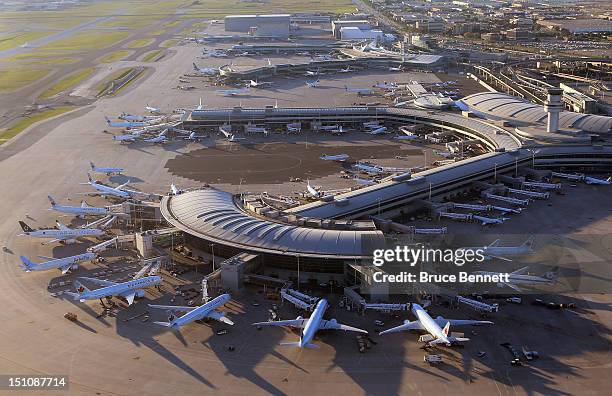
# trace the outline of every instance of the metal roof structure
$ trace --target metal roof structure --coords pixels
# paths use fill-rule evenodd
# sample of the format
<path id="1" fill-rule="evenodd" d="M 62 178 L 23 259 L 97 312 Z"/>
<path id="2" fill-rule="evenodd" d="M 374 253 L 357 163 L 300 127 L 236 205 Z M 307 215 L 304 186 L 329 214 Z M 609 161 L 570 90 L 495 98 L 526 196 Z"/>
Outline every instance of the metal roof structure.
<path id="1" fill-rule="evenodd" d="M 384 245 L 384 237 L 382 231 L 356 230 L 338 230 L 318 228 L 312 228 L 273 221 L 244 211 L 236 203 L 232 194 L 211 188 L 187 192 L 175 196 L 163 197 L 161 204 L 161 211 L 164 218 L 176 227 L 187 233 L 210 241 L 233 246 L 247 251 L 290 255 L 306 257 L 310 256 L 339 259 L 358 259 L 374 247 Z"/>
<path id="2" fill-rule="evenodd" d="M 467 96 L 460 100 L 472 110 L 484 114 L 493 118 L 510 119 L 529 124 L 542 124 L 546 123 L 547 115 L 543 106 L 532 103 L 511 95 L 497 92 L 484 92 Z M 559 127 L 577 129 L 588 132 L 599 133 L 610 133 L 612 130 L 612 117 L 578 113 L 567 111 L 562 111 L 559 116 Z"/>

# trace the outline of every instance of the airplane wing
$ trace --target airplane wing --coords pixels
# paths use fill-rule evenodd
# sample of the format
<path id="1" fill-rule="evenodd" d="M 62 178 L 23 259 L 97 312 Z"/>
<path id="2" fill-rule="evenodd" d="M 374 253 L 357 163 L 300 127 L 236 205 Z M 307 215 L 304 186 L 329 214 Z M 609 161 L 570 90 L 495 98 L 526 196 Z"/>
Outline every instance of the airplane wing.
<path id="1" fill-rule="evenodd" d="M 448 322 L 452 326 L 475 325 L 494 324 L 494 323 L 490 321 L 470 320 L 460 320 L 446 319 L 440 316 L 435 319 L 435 321 L 440 327 L 444 327 Z"/>
<path id="2" fill-rule="evenodd" d="M 526 266 L 512 272 L 511 271 L 511 275 L 520 275 L 524 274 L 528 271 L 529 267 L 527 266 Z"/>
<path id="3" fill-rule="evenodd" d="M 176 312 L 188 312 L 193 310 L 197 308 L 198 307 L 180 306 L 176 306 L 160 305 L 148 304 L 148 306 L 152 308 L 159 309 Z"/>
<path id="4" fill-rule="evenodd" d="M 111 286 L 118 284 L 118 283 L 106 280 L 99 279 L 95 278 L 83 277 L 79 277 L 79 279 L 82 279 L 90 282 L 104 287 Z"/>
<path id="5" fill-rule="evenodd" d="M 209 312 L 206 316 L 229 325 L 234 325 L 234 322 L 233 322 L 222 313 L 215 310 L 213 310 Z"/>
<path id="6" fill-rule="evenodd" d="M 319 330 L 328 329 L 340 330 L 358 332 L 367 334 L 368 332 L 365 330 L 350 326 L 339 323 L 335 320 L 322 320 L 319 326 Z"/>
<path id="7" fill-rule="evenodd" d="M 379 333 L 379 335 L 398 332 L 413 330 L 425 330 L 425 329 L 420 322 L 421 321 L 416 320 L 414 321 L 405 321 L 403 325 L 397 326 L 386 330 Z"/>
<path id="8" fill-rule="evenodd" d="M 296 319 L 292 320 L 284 320 L 276 321 L 260 322 L 254 323 L 251 325 L 260 326 L 286 326 L 298 328 L 303 328 L 306 322 L 306 319 Z"/>

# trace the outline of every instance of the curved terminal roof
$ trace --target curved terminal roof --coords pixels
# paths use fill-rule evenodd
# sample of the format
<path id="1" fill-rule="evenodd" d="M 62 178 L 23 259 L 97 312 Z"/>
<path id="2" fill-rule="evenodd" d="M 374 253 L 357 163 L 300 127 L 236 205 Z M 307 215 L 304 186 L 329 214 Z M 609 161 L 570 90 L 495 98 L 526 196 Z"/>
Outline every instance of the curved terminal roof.
<path id="1" fill-rule="evenodd" d="M 484 92 L 467 96 L 460 100 L 472 110 L 498 118 L 511 119 L 530 124 L 537 123 L 546 123 L 547 115 L 543 106 L 531 103 L 517 97 L 503 93 L 493 92 Z M 595 133 L 610 133 L 612 130 L 612 117 L 578 113 L 567 111 L 560 112 L 559 123 L 559 128 L 572 128 Z"/>
<path id="2" fill-rule="evenodd" d="M 343 259 L 357 259 L 364 256 L 363 252 L 371 251 L 374 246 L 384 246 L 384 234 L 379 231 L 319 229 L 271 221 L 243 211 L 235 203 L 232 194 L 214 189 L 204 189 L 162 198 L 161 211 L 166 220 L 186 233 L 211 241 L 233 246 L 244 250 L 257 252 Z"/>

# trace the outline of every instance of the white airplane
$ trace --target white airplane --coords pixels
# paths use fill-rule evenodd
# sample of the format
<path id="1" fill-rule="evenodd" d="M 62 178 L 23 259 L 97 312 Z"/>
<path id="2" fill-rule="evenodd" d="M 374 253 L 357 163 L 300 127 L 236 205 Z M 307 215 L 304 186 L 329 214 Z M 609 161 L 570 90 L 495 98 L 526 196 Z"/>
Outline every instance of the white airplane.
<path id="1" fill-rule="evenodd" d="M 109 127 L 121 127 L 126 128 L 141 127 L 150 125 L 150 123 L 146 121 L 129 121 L 115 122 L 111 121 L 108 117 L 105 116 L 105 118 L 106 122 Z"/>
<path id="2" fill-rule="evenodd" d="M 211 318 L 229 325 L 234 325 L 234 323 L 221 312 L 217 311 L 216 309 L 231 300 L 231 296 L 228 294 L 223 294 L 202 305 L 196 307 L 182 306 L 172 306 L 148 304 L 150 308 L 167 310 L 169 313 L 168 322 L 162 322 L 156 321 L 152 323 L 170 328 L 174 330 L 178 330 L 183 326 L 197 320 L 201 320 L 205 318 Z M 185 312 L 185 314 L 179 317 L 174 316 L 174 312 Z"/>
<path id="3" fill-rule="evenodd" d="M 498 312 L 499 308 L 499 304 L 495 303 L 491 304 L 484 303 L 484 302 L 471 299 L 463 297 L 458 295 L 457 298 L 457 302 L 464 304 L 477 311 L 483 313 L 487 313 Z"/>
<path id="4" fill-rule="evenodd" d="M 398 326 L 381 332 L 379 335 L 411 330 L 420 330 L 430 333 L 419 338 L 419 342 L 425 342 L 427 346 L 432 346 L 440 344 L 450 346 L 458 342 L 469 341 L 469 338 L 449 336 L 450 326 L 494 324 L 490 321 L 468 320 L 462 320 L 446 319 L 441 316 L 434 319 L 420 305 L 412 302 L 410 306 L 411 311 L 417 320 L 413 321 L 405 320 L 403 325 Z"/>
<path id="5" fill-rule="evenodd" d="M 298 316 L 295 320 L 286 320 L 252 323 L 256 326 L 287 326 L 301 329 L 299 342 L 280 343 L 281 345 L 290 346 L 294 346 L 302 348 L 318 348 L 318 345 L 311 343 L 317 331 L 329 329 L 349 331 L 358 332 L 367 334 L 367 331 L 361 329 L 338 323 L 335 319 L 327 320 L 323 320 L 323 315 L 329 304 L 326 299 L 320 299 L 310 317 L 306 319 Z"/>
<path id="6" fill-rule="evenodd" d="M 374 86 L 375 88 L 379 88 L 385 90 L 394 90 L 399 88 L 399 85 L 395 83 L 391 82 L 391 83 L 384 81 L 381 83 L 377 81 L 375 85 Z"/>
<path id="7" fill-rule="evenodd" d="M 349 159 L 349 155 L 347 154 L 329 155 L 325 155 L 325 154 L 321 156 L 320 159 L 328 161 L 331 161 L 344 162 Z"/>
<path id="8" fill-rule="evenodd" d="M 82 217 L 87 215 L 102 216 L 107 216 L 110 212 L 108 208 L 93 207 L 88 205 L 85 201 L 82 201 L 81 206 L 72 206 L 58 205 L 52 196 L 47 196 L 51 204 L 51 208 L 48 210 L 53 210 L 64 213 L 76 215 Z"/>
<path id="9" fill-rule="evenodd" d="M 354 164 L 353 167 L 358 170 L 369 174 L 378 174 L 383 173 L 383 169 L 379 167 L 370 165 L 363 163 L 357 162 L 359 163 Z"/>
<path id="10" fill-rule="evenodd" d="M 161 276 L 149 276 L 120 283 L 94 278 L 80 277 L 73 282 L 78 293 L 64 291 L 63 293 L 73 297 L 73 299 L 82 302 L 89 300 L 108 298 L 115 296 L 124 298 L 130 306 L 136 297 L 140 298 L 144 297 L 145 293 L 144 289 L 151 286 L 161 284 L 163 280 Z M 103 287 L 92 290 L 83 285 L 80 280 L 85 280 Z"/>
<path id="11" fill-rule="evenodd" d="M 526 255 L 534 253 L 533 247 L 534 241 L 534 237 L 532 236 L 518 246 L 499 246 L 499 238 L 487 246 L 473 247 L 465 247 L 457 249 L 457 250 L 477 252 L 477 250 L 481 250 L 486 260 L 487 259 L 495 258 L 507 261 L 513 261 L 506 256 Z"/>
<path id="12" fill-rule="evenodd" d="M 158 108 L 153 107 L 148 104 L 146 104 L 145 107 L 146 110 L 153 114 L 157 114 L 161 113 L 161 110 Z"/>
<path id="13" fill-rule="evenodd" d="M 204 135 L 196 135 L 196 132 L 192 132 L 186 137 L 184 137 L 184 140 L 193 141 L 199 141 L 202 139 L 206 138 L 206 136 Z"/>
<path id="14" fill-rule="evenodd" d="M 499 218 L 494 218 L 473 214 L 473 219 L 481 222 L 481 226 L 482 225 L 503 224 L 506 220 L 510 219 L 505 217 Z"/>
<path id="15" fill-rule="evenodd" d="M 90 161 L 90 167 L 92 172 L 95 173 L 104 173 L 108 176 L 115 175 L 121 175 L 125 168 L 100 167 L 96 167 L 94 163 Z"/>
<path id="16" fill-rule="evenodd" d="M 307 181 L 307 190 L 308 192 L 312 197 L 317 199 L 321 197 L 323 195 L 319 191 L 312 186 L 310 184 L 308 180 Z"/>
<path id="17" fill-rule="evenodd" d="M 123 189 L 129 184 L 130 180 L 125 183 L 120 185 L 117 187 L 111 187 L 100 183 L 96 180 L 92 179 L 90 174 L 88 172 L 88 183 L 80 183 L 84 185 L 89 185 L 99 192 L 87 193 L 85 194 L 106 195 L 111 195 L 116 196 L 122 198 L 129 199 L 132 195 L 132 191 Z"/>
<path id="18" fill-rule="evenodd" d="M 311 88 L 318 87 L 320 83 L 320 80 L 318 79 L 312 82 L 306 81 L 306 85 Z"/>
<path id="19" fill-rule="evenodd" d="M 115 135 L 113 136 L 113 140 L 118 141 L 122 143 L 126 142 L 129 143 L 134 142 L 140 138 L 140 133 L 136 133 L 132 134 L 120 135 Z"/>
<path id="20" fill-rule="evenodd" d="M 309 76 L 317 76 L 322 75 L 319 68 L 315 71 L 308 70 L 303 74 L 308 77 Z"/>
<path id="21" fill-rule="evenodd" d="M 341 69 L 337 71 L 340 73 L 349 73 L 353 71 L 353 70 L 350 69 L 350 66 L 348 66 L 344 69 Z"/>
<path id="22" fill-rule="evenodd" d="M 371 95 L 374 93 L 372 89 L 366 88 L 351 88 L 345 85 L 345 90 L 348 92 L 355 93 L 359 95 L 359 96 L 364 95 Z"/>
<path id="23" fill-rule="evenodd" d="M 156 136 L 151 138 L 146 139 L 142 140 L 145 142 L 157 144 L 161 144 L 168 143 L 169 141 L 166 136 L 165 136 L 168 130 L 166 129 L 165 129 Z"/>
<path id="24" fill-rule="evenodd" d="M 532 275 L 527 275 L 525 274 L 528 270 L 530 268 L 526 266 L 510 273 L 505 272 L 485 271 L 476 271 L 471 274 L 474 275 L 485 275 L 498 276 L 503 279 L 507 274 L 507 281 L 500 282 L 496 283 L 498 287 L 508 287 L 520 292 L 521 291 L 520 285 L 535 286 L 533 285 L 551 284 L 555 282 L 555 270 L 549 272 L 543 277 Z"/>
<path id="25" fill-rule="evenodd" d="M 216 90 L 215 93 L 220 95 L 229 96 L 235 96 L 243 94 L 247 94 L 249 91 L 249 87 L 244 87 L 246 88 L 234 89 L 224 89 Z"/>
<path id="26" fill-rule="evenodd" d="M 56 222 L 57 228 L 47 229 L 41 229 L 35 230 L 22 221 L 18 221 L 23 231 L 23 235 L 42 238 L 54 238 L 45 244 L 64 241 L 71 242 L 78 238 L 92 236 L 101 236 L 105 234 L 105 231 L 95 228 L 82 228 L 72 229 L 57 221 Z"/>
<path id="27" fill-rule="evenodd" d="M 120 114 L 118 118 L 122 120 L 129 121 L 144 121 L 145 119 L 145 117 L 144 116 L 132 115 L 124 112 Z"/>
<path id="28" fill-rule="evenodd" d="M 262 88 L 267 87 L 272 85 L 272 82 L 260 82 L 256 80 L 249 80 L 248 83 L 250 87 L 258 88 Z"/>
<path id="29" fill-rule="evenodd" d="M 611 185 L 612 183 L 612 177 L 609 177 L 605 180 L 587 176 L 585 176 L 584 180 L 586 184 L 593 185 Z"/>
<path id="30" fill-rule="evenodd" d="M 217 74 L 218 74 L 218 69 L 214 68 L 202 68 L 198 67 L 194 62 L 193 64 L 193 69 L 197 72 L 207 76 L 213 76 Z"/>
<path id="31" fill-rule="evenodd" d="M 390 131 L 388 131 L 386 127 L 379 127 L 381 128 L 377 128 L 369 132 L 368 133 L 368 134 L 373 135 L 381 135 L 390 133 Z"/>
<path id="32" fill-rule="evenodd" d="M 44 256 L 38 256 L 41 258 L 50 260 L 42 263 L 34 263 L 24 256 L 19 256 L 23 264 L 23 269 L 25 272 L 38 271 L 44 271 L 54 269 L 60 269 L 63 275 L 64 274 L 71 270 L 76 270 L 78 267 L 78 263 L 85 261 L 91 261 L 98 256 L 94 253 L 85 253 L 58 259 Z"/>

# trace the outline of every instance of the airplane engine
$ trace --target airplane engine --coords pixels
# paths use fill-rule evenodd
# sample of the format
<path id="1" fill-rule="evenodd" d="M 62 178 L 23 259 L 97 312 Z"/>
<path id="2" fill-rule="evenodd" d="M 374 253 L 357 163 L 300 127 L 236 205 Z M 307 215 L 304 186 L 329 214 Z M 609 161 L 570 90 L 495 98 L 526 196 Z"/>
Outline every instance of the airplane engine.
<path id="1" fill-rule="evenodd" d="M 138 298 L 143 298 L 145 295 L 145 291 L 143 290 L 138 290 L 135 292 L 135 296 Z"/>

